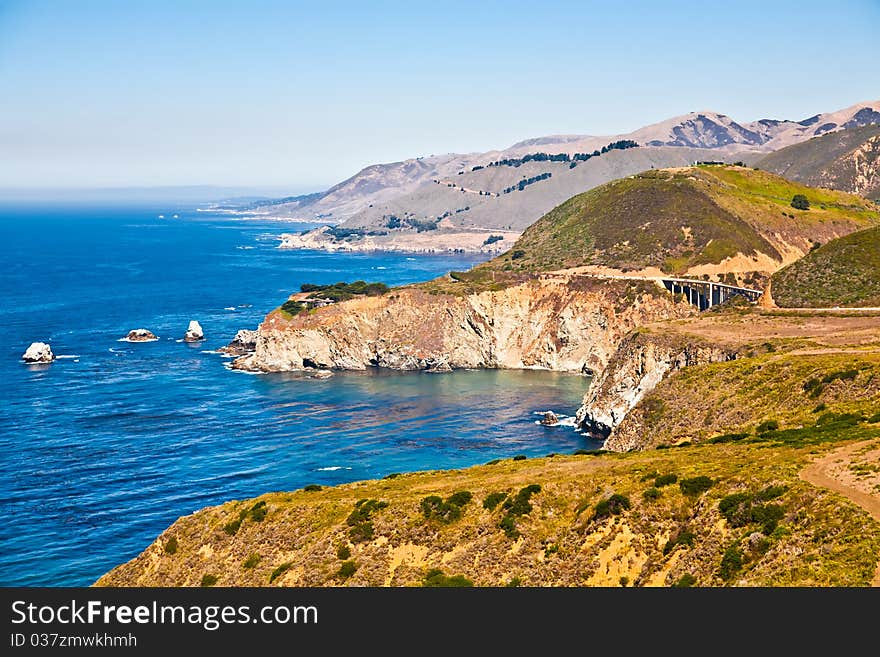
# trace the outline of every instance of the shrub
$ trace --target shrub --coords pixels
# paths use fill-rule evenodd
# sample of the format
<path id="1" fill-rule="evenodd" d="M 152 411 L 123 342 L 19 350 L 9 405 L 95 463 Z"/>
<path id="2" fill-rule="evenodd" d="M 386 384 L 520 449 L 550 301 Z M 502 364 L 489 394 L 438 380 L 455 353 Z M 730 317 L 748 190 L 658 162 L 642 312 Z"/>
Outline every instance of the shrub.
<path id="1" fill-rule="evenodd" d="M 241 519 L 237 519 L 226 523 L 223 527 L 223 531 L 229 535 L 233 535 L 237 532 L 241 525 Z"/>
<path id="2" fill-rule="evenodd" d="M 390 474 L 384 476 L 383 479 L 394 479 L 400 476 L 401 476 L 402 473 L 396 472 L 392 472 L 394 473 L 388 473 Z"/>
<path id="3" fill-rule="evenodd" d="M 215 585 L 218 580 L 218 576 L 211 574 L 204 574 L 201 580 L 200 587 L 210 587 Z"/>
<path id="4" fill-rule="evenodd" d="M 356 543 L 370 541 L 374 536 L 374 527 L 372 521 L 363 521 L 351 527 L 349 531 L 349 536 L 352 541 Z"/>
<path id="5" fill-rule="evenodd" d="M 686 528 L 681 528 L 675 536 L 671 538 L 667 542 L 663 549 L 663 554 L 666 555 L 675 549 L 676 546 L 680 545 L 684 545 L 689 547 L 693 545 L 696 536 L 693 532 Z"/>
<path id="6" fill-rule="evenodd" d="M 351 577 L 357 571 L 358 567 L 354 561 L 349 560 L 342 563 L 337 574 L 340 579 L 344 581 Z"/>
<path id="7" fill-rule="evenodd" d="M 631 508 L 630 500 L 626 496 L 619 494 L 613 494 L 607 499 L 601 501 L 595 506 L 593 519 L 601 519 L 613 515 L 618 515 L 624 511 Z"/>
<path id="8" fill-rule="evenodd" d="M 515 540 L 521 535 L 517 528 L 515 518 L 510 515 L 505 515 L 502 519 L 499 526 L 505 533 L 508 538 Z"/>
<path id="9" fill-rule="evenodd" d="M 501 462 L 501 459 L 493 459 L 486 463 L 486 465 L 495 465 Z"/>
<path id="10" fill-rule="evenodd" d="M 643 482 L 654 479 L 660 476 L 658 472 L 654 471 L 652 471 L 643 475 L 639 480 Z"/>
<path id="11" fill-rule="evenodd" d="M 755 495 L 755 499 L 761 501 L 768 501 L 782 496 L 787 490 L 787 486 L 777 485 L 771 485 L 761 491 Z"/>
<path id="12" fill-rule="evenodd" d="M 261 557 L 258 553 L 254 553 L 249 555 L 242 565 L 243 569 L 253 569 L 261 561 Z"/>
<path id="13" fill-rule="evenodd" d="M 270 573 L 269 583 L 273 582 L 281 576 L 287 571 L 292 568 L 293 564 L 290 562 L 283 563 L 273 570 L 271 574 Z"/>
<path id="14" fill-rule="evenodd" d="M 573 455 L 580 455 L 597 456 L 602 455 L 607 453 L 607 450 L 599 449 L 594 450 L 582 449 L 578 449 L 573 452 Z"/>
<path id="15" fill-rule="evenodd" d="M 619 579 L 619 583 L 621 587 L 626 587 L 629 583 L 629 578 L 626 576 L 621 576 Z"/>
<path id="16" fill-rule="evenodd" d="M 505 585 L 505 587 L 515 588 L 516 587 L 520 587 L 521 585 L 521 579 L 518 577 L 512 577 Z"/>
<path id="17" fill-rule="evenodd" d="M 818 413 L 826 410 L 827 409 L 827 405 L 823 402 L 819 404 L 812 410 L 812 413 Z"/>
<path id="18" fill-rule="evenodd" d="M 521 489 L 515 497 L 508 497 L 502 506 L 503 509 L 507 511 L 509 515 L 516 516 L 525 515 L 531 512 L 532 508 L 530 501 L 531 496 L 536 493 L 540 492 L 541 488 L 540 485 L 532 484 Z"/>
<path id="19" fill-rule="evenodd" d="M 305 486 L 303 489 L 306 492 L 315 492 L 320 491 L 324 488 L 320 485 L 316 484 L 310 484 Z"/>
<path id="20" fill-rule="evenodd" d="M 658 488 L 652 487 L 643 491 L 642 495 L 644 499 L 651 501 L 657 500 L 661 497 L 662 493 Z"/>
<path id="21" fill-rule="evenodd" d="M 771 431 L 775 431 L 779 429 L 779 424 L 777 420 L 770 419 L 760 423 L 756 428 L 756 434 L 763 434 L 767 433 Z"/>
<path id="22" fill-rule="evenodd" d="M 494 492 L 496 493 L 491 493 L 486 496 L 483 501 L 483 507 L 489 511 L 493 511 L 507 496 L 507 492 Z"/>
<path id="23" fill-rule="evenodd" d="M 525 460 L 528 458 L 524 455 L 520 455 L 515 455 L 512 460 L 517 461 Z"/>
<path id="24" fill-rule="evenodd" d="M 709 443 L 714 444 L 733 442 L 737 441 L 742 440 L 748 437 L 748 434 L 742 433 L 733 433 L 729 434 L 725 434 L 714 437 L 708 440 Z"/>
<path id="25" fill-rule="evenodd" d="M 423 583 L 423 587 L 473 587 L 473 582 L 467 578 L 461 575 L 451 576 L 447 576 L 443 574 L 442 570 L 438 569 L 431 569 L 426 574 Z"/>
<path id="26" fill-rule="evenodd" d="M 681 480 L 679 484 L 681 491 L 686 495 L 697 495 L 710 489 L 714 483 L 711 479 L 705 476 L 700 476 L 689 479 Z"/>
<path id="27" fill-rule="evenodd" d="M 880 412 L 878 412 L 873 415 L 866 420 L 867 422 L 872 424 L 879 423 L 880 423 Z"/>
<path id="28" fill-rule="evenodd" d="M 672 584 L 672 587 L 679 588 L 683 588 L 692 587 L 696 583 L 696 579 L 692 574 L 686 573 L 678 580 Z"/>
<path id="29" fill-rule="evenodd" d="M 526 255 L 525 251 L 520 249 L 519 249 L 512 251 L 511 258 L 514 260 L 522 258 Z"/>
<path id="30" fill-rule="evenodd" d="M 654 487 L 659 488 L 676 483 L 678 480 L 677 474 L 666 474 L 657 476 L 654 481 Z"/>
<path id="31" fill-rule="evenodd" d="M 793 208 L 801 210 L 809 210 L 810 206 L 809 201 L 805 195 L 801 194 L 795 194 L 792 199 L 790 204 Z"/>
<path id="32" fill-rule="evenodd" d="M 342 545 L 336 550 L 337 557 L 341 560 L 346 560 L 350 558 L 351 552 L 350 548 L 346 545 Z"/>
<path id="33" fill-rule="evenodd" d="M 422 499 L 420 506 L 424 516 L 428 519 L 434 519 L 444 522 L 451 522 L 461 517 L 462 513 L 462 507 L 470 502 L 472 498 L 472 494 L 468 491 L 459 491 L 448 497 L 445 501 L 438 496 L 429 496 Z"/>
<path id="34" fill-rule="evenodd" d="M 752 508 L 751 513 L 751 521 L 762 525 L 762 533 L 769 535 L 773 533 L 778 525 L 778 521 L 782 519 L 785 514 L 784 509 L 781 505 L 775 504 L 768 504 L 764 505 L 757 505 Z"/>
<path id="35" fill-rule="evenodd" d="M 736 493 L 724 497 L 719 503 L 719 510 L 721 514 L 730 525 L 734 527 L 740 527 L 748 524 L 751 520 L 752 496 L 747 493 Z"/>
<path id="36" fill-rule="evenodd" d="M 172 536 L 166 542 L 164 547 L 164 551 L 168 554 L 176 554 L 178 547 L 178 541 L 176 537 Z"/>
<path id="37" fill-rule="evenodd" d="M 727 581 L 733 578 L 741 569 L 743 565 L 743 556 L 741 551 L 735 543 L 729 547 L 725 552 L 722 558 L 719 569 L 719 574 L 722 579 Z"/>

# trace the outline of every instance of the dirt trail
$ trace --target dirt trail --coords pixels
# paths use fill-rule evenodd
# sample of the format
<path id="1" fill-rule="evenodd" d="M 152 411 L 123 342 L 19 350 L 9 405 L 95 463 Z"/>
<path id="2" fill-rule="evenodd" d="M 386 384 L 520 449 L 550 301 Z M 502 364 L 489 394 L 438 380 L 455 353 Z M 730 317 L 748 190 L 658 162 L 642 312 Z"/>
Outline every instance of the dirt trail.
<path id="1" fill-rule="evenodd" d="M 855 443 L 833 451 L 805 467 L 800 474 L 800 478 L 816 486 L 827 488 L 842 495 L 862 507 L 875 519 L 880 521 L 880 495 L 870 493 L 855 487 L 848 466 L 854 459 L 856 452 L 864 453 L 865 448 L 872 445 L 871 441 Z M 875 587 L 880 587 L 880 562 L 878 562 L 871 585 Z M 876 441 L 873 445 L 875 452 L 879 450 Z"/>

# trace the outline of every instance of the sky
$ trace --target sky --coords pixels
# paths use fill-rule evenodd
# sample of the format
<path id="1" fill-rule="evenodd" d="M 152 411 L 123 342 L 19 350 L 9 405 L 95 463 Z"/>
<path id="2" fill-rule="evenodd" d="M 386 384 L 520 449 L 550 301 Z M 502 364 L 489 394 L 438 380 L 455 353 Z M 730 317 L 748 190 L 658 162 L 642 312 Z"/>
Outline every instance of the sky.
<path id="1" fill-rule="evenodd" d="M 95 188 L 140 186 L 211 185 L 307 192 L 323 189 L 374 163 L 449 152 L 472 152 L 503 148 L 523 139 L 551 134 L 618 134 L 689 111 L 713 109 L 743 122 L 765 117 L 799 119 L 880 97 L 880 0 L 691 2 L 589 1 L 352 2 L 190 1 L 0 0 L 0 188 Z"/>

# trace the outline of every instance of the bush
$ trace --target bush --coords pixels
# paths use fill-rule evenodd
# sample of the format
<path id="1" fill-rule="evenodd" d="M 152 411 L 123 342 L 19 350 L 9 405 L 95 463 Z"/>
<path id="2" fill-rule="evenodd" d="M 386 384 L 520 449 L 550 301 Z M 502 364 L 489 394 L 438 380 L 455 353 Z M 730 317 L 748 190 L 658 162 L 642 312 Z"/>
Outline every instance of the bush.
<path id="1" fill-rule="evenodd" d="M 777 504 L 767 504 L 765 505 L 757 505 L 752 508 L 751 513 L 751 521 L 762 525 L 762 533 L 769 535 L 773 533 L 778 525 L 778 521 L 782 519 L 785 514 L 784 507 Z"/>
<path id="2" fill-rule="evenodd" d="M 719 510 L 721 514 L 730 525 L 734 527 L 741 527 L 747 524 L 751 521 L 752 496 L 747 493 L 735 493 L 722 498 L 719 503 Z"/>
<path id="3" fill-rule="evenodd" d="M 779 429 L 779 421 L 771 419 L 760 423 L 756 428 L 756 432 L 758 435 L 767 433 L 771 431 L 775 431 Z"/>
<path id="4" fill-rule="evenodd" d="M 642 495 L 644 499 L 651 501 L 657 500 L 661 497 L 662 493 L 658 488 L 652 487 L 643 491 Z"/>
<path id="5" fill-rule="evenodd" d="M 283 563 L 273 570 L 271 574 L 270 573 L 269 583 L 273 582 L 281 576 L 287 571 L 292 568 L 293 564 L 290 562 Z"/>
<path id="6" fill-rule="evenodd" d="M 422 499 L 420 507 L 424 515 L 427 519 L 434 519 L 448 523 L 458 519 L 462 514 L 462 507 L 470 502 L 472 498 L 472 494 L 468 491 L 459 491 L 448 497 L 445 501 L 438 496 L 429 496 Z"/>
<path id="7" fill-rule="evenodd" d="M 365 521 L 351 527 L 349 531 L 349 536 L 352 541 L 356 543 L 370 541 L 374 536 L 374 527 L 372 521 Z"/>
<path id="8" fill-rule="evenodd" d="M 223 527 L 223 531 L 229 535 L 233 535 L 237 532 L 241 525 L 241 519 L 237 519 L 226 523 Z"/>
<path id="9" fill-rule="evenodd" d="M 732 433 L 730 434 L 725 434 L 714 437 L 708 440 L 709 443 L 714 444 L 733 442 L 742 440 L 748 437 L 748 434 L 742 433 Z"/>
<path id="10" fill-rule="evenodd" d="M 258 553 L 254 553 L 249 555 L 242 565 L 243 569 L 253 569 L 261 561 L 261 557 Z"/>
<path id="11" fill-rule="evenodd" d="M 743 565 L 743 556 L 738 546 L 735 544 L 729 547 L 725 552 L 722 558 L 719 569 L 719 575 L 723 580 L 728 581 L 734 577 L 741 569 Z"/>
<path id="12" fill-rule="evenodd" d="M 521 579 L 518 577 L 514 577 L 509 580 L 505 585 L 505 587 L 513 588 L 522 586 L 521 585 Z"/>
<path id="13" fill-rule="evenodd" d="M 678 580 L 672 584 L 672 587 L 679 588 L 684 588 L 691 587 L 695 584 L 697 580 L 693 575 L 687 573 Z"/>
<path id="14" fill-rule="evenodd" d="M 511 258 L 512 260 L 516 260 L 525 257 L 526 253 L 524 250 L 519 249 L 512 251 Z"/>
<path id="15" fill-rule="evenodd" d="M 613 515 L 618 515 L 624 511 L 631 508 L 630 500 L 625 496 L 621 494 L 613 494 L 608 499 L 600 501 L 595 507 L 594 511 L 593 520 L 600 519 Z"/>
<path id="16" fill-rule="evenodd" d="M 761 501 L 768 501 L 782 496 L 787 490 L 787 486 L 777 485 L 771 485 L 761 491 L 755 495 L 755 499 Z"/>
<path id="17" fill-rule="evenodd" d="M 698 495 L 710 489 L 714 483 L 711 479 L 705 476 L 699 476 L 694 478 L 682 480 L 679 483 L 681 491 L 686 495 Z"/>
<path id="18" fill-rule="evenodd" d="M 392 472 L 394 473 L 388 473 L 390 474 L 384 476 L 383 479 L 394 479 L 400 476 L 401 476 L 402 473 L 396 472 Z"/>
<path id="19" fill-rule="evenodd" d="M 349 560 L 342 563 L 337 573 L 337 577 L 344 581 L 354 575 L 358 568 L 357 564 L 353 561 Z"/>
<path id="20" fill-rule="evenodd" d="M 210 587 L 215 585 L 218 580 L 218 576 L 210 574 L 204 574 L 201 580 L 200 587 Z"/>
<path id="21" fill-rule="evenodd" d="M 458 575 L 449 577 L 443 574 L 442 570 L 438 569 L 431 569 L 426 574 L 423 583 L 423 587 L 473 587 L 473 582 L 464 576 Z"/>
<path id="22" fill-rule="evenodd" d="M 515 541 L 520 535 L 516 525 L 516 521 L 514 517 L 510 515 L 505 515 L 502 519 L 499 526 L 505 533 L 507 537 Z"/>
<path id="23" fill-rule="evenodd" d="M 515 455 L 512 460 L 514 461 L 518 461 L 525 460 L 528 458 L 524 455 Z"/>
<path id="24" fill-rule="evenodd" d="M 809 200 L 802 193 L 794 195 L 790 204 L 793 208 L 801 210 L 809 210 L 810 206 Z"/>
<path id="25" fill-rule="evenodd" d="M 483 508 L 493 511 L 507 496 L 507 492 L 494 492 L 496 493 L 491 493 L 486 496 L 483 501 Z"/>
<path id="26" fill-rule="evenodd" d="M 350 548 L 346 545 L 342 545 L 337 549 L 336 556 L 341 560 L 348 560 L 351 556 L 351 552 Z"/>
<path id="27" fill-rule="evenodd" d="M 657 476 L 654 481 L 654 487 L 659 488 L 676 483 L 678 480 L 677 474 L 666 474 Z"/>
<path id="28" fill-rule="evenodd" d="M 668 540 L 663 549 L 663 554 L 666 555 L 672 551 L 679 545 L 684 545 L 689 547 L 693 545 L 696 536 L 693 532 L 686 528 L 682 528 L 676 535 Z"/>
<path id="29" fill-rule="evenodd" d="M 164 551 L 168 554 L 176 554 L 178 547 L 178 541 L 176 537 L 172 536 L 166 542 L 164 547 Z"/>
<path id="30" fill-rule="evenodd" d="M 320 491 L 324 488 L 320 485 L 316 484 L 310 484 L 305 486 L 303 489 L 306 492 L 315 492 Z"/>

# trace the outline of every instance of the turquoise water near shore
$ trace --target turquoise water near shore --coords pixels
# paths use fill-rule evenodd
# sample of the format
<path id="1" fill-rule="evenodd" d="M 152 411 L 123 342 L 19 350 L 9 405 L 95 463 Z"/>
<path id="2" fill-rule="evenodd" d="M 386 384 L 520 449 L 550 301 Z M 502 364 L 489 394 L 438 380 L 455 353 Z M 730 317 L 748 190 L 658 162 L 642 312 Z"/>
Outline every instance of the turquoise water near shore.
<path id="1" fill-rule="evenodd" d="M 301 284 L 363 279 L 398 284 L 427 279 L 453 269 L 465 269 L 481 259 L 471 255 L 342 254 L 277 250 L 277 234 L 309 227 L 195 212 L 183 207 L 5 207 L 0 208 L 0 374 L 4 399 L 0 409 L 0 513 L 0 585 L 86 585 L 117 564 L 134 557 L 178 517 L 205 506 L 312 483 L 335 484 L 402 471 L 462 467 L 513 454 L 540 455 L 598 446 L 567 426 L 549 428 L 538 425 L 536 413 L 550 409 L 567 416 L 573 414 L 589 383 L 586 378 L 541 371 L 472 371 L 441 374 L 368 371 L 315 380 L 292 374 L 255 375 L 229 371 L 215 350 L 228 342 L 239 328 L 251 328 Z M 19 357 L 37 339 L 50 342 L 59 359 L 50 366 L 24 366 Z M 161 340 L 140 345 L 118 341 L 129 329 L 150 328 Z M 190 318 L 201 322 L 208 340 L 194 345 L 180 342 Z"/>

